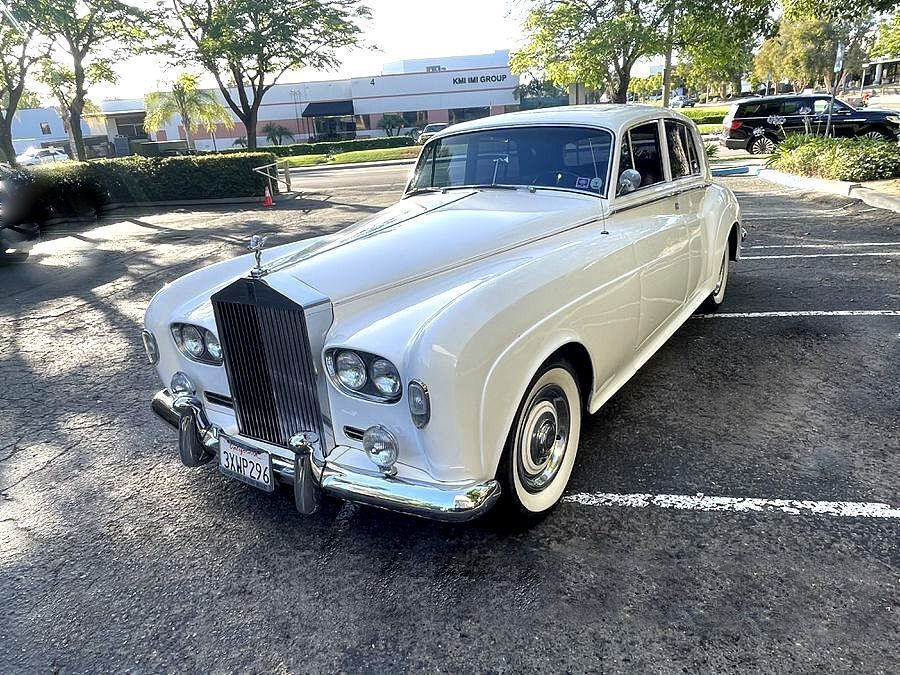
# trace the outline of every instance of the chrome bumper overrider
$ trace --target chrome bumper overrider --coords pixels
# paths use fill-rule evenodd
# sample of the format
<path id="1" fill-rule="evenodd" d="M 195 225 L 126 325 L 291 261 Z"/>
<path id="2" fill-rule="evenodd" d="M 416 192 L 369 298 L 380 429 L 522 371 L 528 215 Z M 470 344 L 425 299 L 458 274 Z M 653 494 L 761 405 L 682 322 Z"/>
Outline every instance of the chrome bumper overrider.
<path id="1" fill-rule="evenodd" d="M 488 510 L 499 499 L 500 487 L 496 479 L 465 486 L 445 487 L 386 476 L 375 471 L 369 473 L 347 468 L 326 460 L 320 467 L 314 462 L 303 467 L 304 458 L 298 457 L 299 462 L 272 455 L 273 470 L 277 477 L 286 483 L 295 484 L 295 497 L 298 501 L 298 510 L 302 511 L 295 478 L 296 467 L 312 478 L 302 482 L 312 484 L 324 493 L 338 498 L 436 520 L 458 522 L 473 519 Z M 205 448 L 218 452 L 218 429 L 207 421 L 202 403 L 197 397 L 189 396 L 174 397 L 165 389 L 153 396 L 151 407 L 156 414 L 175 428 L 179 428 L 183 415 L 191 415 L 196 426 L 198 436 Z"/>

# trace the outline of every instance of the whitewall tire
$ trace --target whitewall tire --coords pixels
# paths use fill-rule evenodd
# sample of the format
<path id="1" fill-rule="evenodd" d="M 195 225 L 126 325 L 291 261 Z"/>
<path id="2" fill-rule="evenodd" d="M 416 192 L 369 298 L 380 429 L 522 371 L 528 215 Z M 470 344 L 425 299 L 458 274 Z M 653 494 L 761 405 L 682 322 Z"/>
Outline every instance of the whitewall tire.
<path id="1" fill-rule="evenodd" d="M 710 311 L 714 311 L 720 307 L 724 302 L 729 276 L 730 266 L 729 251 L 729 247 L 726 245 L 722 258 L 717 278 L 716 284 L 712 292 L 708 297 L 704 304 L 704 309 Z"/>
<path id="2" fill-rule="evenodd" d="M 582 402 L 578 384 L 569 364 L 562 360 L 554 360 L 545 364 L 533 379 L 517 412 L 506 446 L 500 472 L 508 505 L 520 513 L 530 517 L 539 516 L 549 511 L 561 498 L 570 478 L 578 449 L 582 416 Z"/>

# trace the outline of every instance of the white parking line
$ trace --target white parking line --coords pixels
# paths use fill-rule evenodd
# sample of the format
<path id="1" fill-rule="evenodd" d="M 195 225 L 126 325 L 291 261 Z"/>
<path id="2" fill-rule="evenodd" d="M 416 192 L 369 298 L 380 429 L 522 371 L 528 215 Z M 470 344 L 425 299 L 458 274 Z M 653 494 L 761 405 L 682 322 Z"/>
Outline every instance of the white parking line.
<path id="1" fill-rule="evenodd" d="M 563 496 L 562 501 L 586 506 L 644 508 L 652 506 L 667 509 L 702 511 L 747 512 L 761 512 L 774 511 L 796 515 L 815 515 L 891 519 L 900 519 L 900 509 L 883 503 L 868 502 L 817 501 L 803 500 L 719 497 L 700 494 L 694 495 L 661 494 L 657 495 L 643 493 L 627 494 L 605 493 L 576 493 Z"/>
<path id="2" fill-rule="evenodd" d="M 849 257 L 878 256 L 876 257 L 895 257 L 900 256 L 900 251 L 887 252 L 879 251 L 873 252 L 832 253 L 798 254 L 767 255 L 753 256 L 741 256 L 741 260 L 769 260 L 780 259 L 803 258 L 826 258 Z"/>
<path id="3" fill-rule="evenodd" d="M 732 313 L 725 312 L 706 314 L 695 314 L 692 318 L 708 319 L 725 318 L 768 318 L 791 317 L 830 317 L 834 316 L 843 317 L 868 316 L 900 316 L 900 310 L 846 310 L 828 311 L 808 310 L 806 311 L 779 311 Z"/>
<path id="4" fill-rule="evenodd" d="M 886 246 L 898 246 L 900 243 L 896 242 L 839 242 L 841 243 L 793 244 L 783 244 L 761 245 L 745 246 L 741 248 L 750 250 L 757 249 L 829 249 L 833 248 L 837 249 L 848 248 L 862 248 Z"/>

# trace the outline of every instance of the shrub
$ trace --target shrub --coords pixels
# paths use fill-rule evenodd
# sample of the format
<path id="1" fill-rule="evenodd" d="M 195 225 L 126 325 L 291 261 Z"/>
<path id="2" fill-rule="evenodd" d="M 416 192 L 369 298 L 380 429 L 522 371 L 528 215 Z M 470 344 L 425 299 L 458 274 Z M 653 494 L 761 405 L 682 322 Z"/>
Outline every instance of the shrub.
<path id="1" fill-rule="evenodd" d="M 135 156 L 86 162 L 68 162 L 35 166 L 29 171 L 50 204 L 79 204 L 77 208 L 62 208 L 63 212 L 80 211 L 87 204 L 97 209 L 111 203 L 132 203 L 262 196 L 266 179 L 251 169 L 276 161 L 271 153 L 244 153 L 226 156 L 203 155 L 157 158 Z"/>
<path id="2" fill-rule="evenodd" d="M 264 150 L 280 157 L 315 154 L 328 155 L 351 151 L 392 148 L 409 146 L 414 144 L 414 140 L 410 136 L 373 137 L 372 138 L 330 142 L 305 143 L 276 146 L 265 146 Z M 245 152 L 247 151 L 243 149 L 227 149 L 217 153 L 223 155 Z"/>
<path id="3" fill-rule="evenodd" d="M 728 107 L 723 108 L 684 108 L 676 109 L 679 113 L 683 114 L 698 124 L 721 124 L 728 112 Z"/>
<path id="4" fill-rule="evenodd" d="M 836 138 L 790 134 L 776 148 L 767 165 L 778 170 L 801 175 L 842 181 L 859 182 L 900 177 L 900 145 L 892 142 L 863 138 Z"/>

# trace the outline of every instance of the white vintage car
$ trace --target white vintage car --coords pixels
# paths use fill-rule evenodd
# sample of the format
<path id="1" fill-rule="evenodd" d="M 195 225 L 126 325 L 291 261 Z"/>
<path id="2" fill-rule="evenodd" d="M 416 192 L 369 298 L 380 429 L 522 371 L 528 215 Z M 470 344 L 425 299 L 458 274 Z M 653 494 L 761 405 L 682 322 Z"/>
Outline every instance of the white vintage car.
<path id="1" fill-rule="evenodd" d="M 452 126 L 428 140 L 400 202 L 333 235 L 303 240 L 268 250 L 254 237 L 251 254 L 206 267 L 165 286 L 153 299 L 145 315 L 144 347 L 166 386 L 153 400 L 154 411 L 178 428 L 182 463 L 193 467 L 215 459 L 222 473 L 270 492 L 281 482 L 293 485 L 298 511 L 313 513 L 322 494 L 441 520 L 468 520 L 486 511 L 501 497 L 523 518 L 544 513 L 560 500 L 574 468 L 583 413 L 595 413 L 704 302 L 712 310 L 724 301 L 730 262 L 739 258 L 742 235 L 739 207 L 731 191 L 712 182 L 704 148 L 693 122 L 669 109 L 604 104 L 506 114 Z"/>

